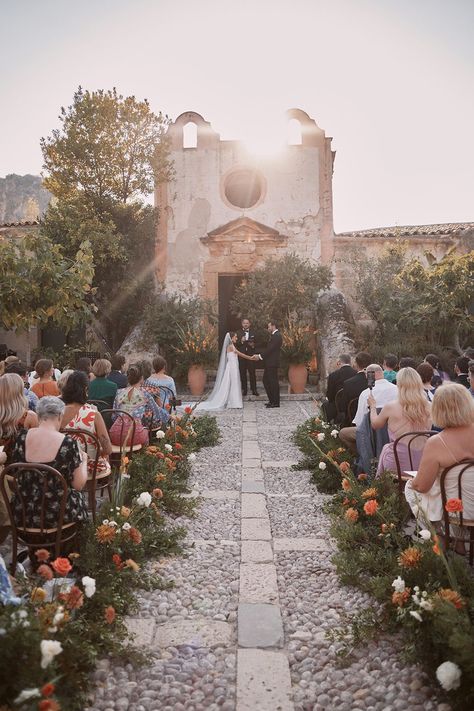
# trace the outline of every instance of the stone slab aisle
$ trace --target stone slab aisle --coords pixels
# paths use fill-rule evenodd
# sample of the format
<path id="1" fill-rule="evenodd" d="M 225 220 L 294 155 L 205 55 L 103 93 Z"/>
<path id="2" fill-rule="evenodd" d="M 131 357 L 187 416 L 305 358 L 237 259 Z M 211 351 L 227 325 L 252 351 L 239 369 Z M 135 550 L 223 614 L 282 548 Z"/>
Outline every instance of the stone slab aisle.
<path id="1" fill-rule="evenodd" d="M 419 669 L 402 665 L 394 639 L 382 639 L 358 650 L 344 669 L 337 660 L 338 646 L 326 639 L 326 631 L 341 623 L 343 613 L 356 612 L 369 601 L 361 592 L 340 586 L 331 559 L 333 552 L 328 534 L 329 521 L 322 510 L 327 497 L 318 493 L 310 481 L 309 473 L 290 469 L 300 456 L 290 437 L 296 426 L 311 414 L 312 402 L 282 402 L 282 408 L 266 410 L 261 402 L 246 402 L 243 411 L 228 411 L 217 414 L 223 440 L 217 447 L 199 452 L 190 483 L 200 502 L 195 518 L 176 521 L 188 529 L 184 556 L 153 563 L 159 573 L 174 582 L 173 589 L 140 593 L 138 612 L 129 622 L 150 662 L 143 669 L 101 661 L 95 674 L 96 686 L 88 711 L 320 711 L 324 709 L 382 711 L 448 711 L 448 707 L 437 703 L 432 690 Z"/>

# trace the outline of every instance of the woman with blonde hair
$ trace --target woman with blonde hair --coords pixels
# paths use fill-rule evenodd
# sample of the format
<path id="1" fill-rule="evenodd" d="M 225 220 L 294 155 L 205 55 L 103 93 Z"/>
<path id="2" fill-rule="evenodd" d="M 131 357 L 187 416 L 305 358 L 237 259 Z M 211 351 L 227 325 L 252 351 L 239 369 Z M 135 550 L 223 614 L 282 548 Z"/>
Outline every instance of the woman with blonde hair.
<path id="1" fill-rule="evenodd" d="M 434 424 L 443 430 L 427 440 L 415 479 L 406 482 L 405 496 L 414 513 L 417 505 L 430 521 L 441 521 L 443 513 L 440 485 L 440 476 L 443 470 L 464 460 L 474 459 L 474 400 L 464 385 L 447 383 L 435 391 L 432 407 L 432 415 Z M 469 470 L 463 475 L 462 484 L 463 513 L 466 520 L 474 518 L 474 470 Z M 447 498 L 459 498 L 456 469 L 445 481 Z M 461 545 L 459 552 L 463 552 L 463 543 Z"/>
<path id="2" fill-rule="evenodd" d="M 368 402 L 371 424 L 374 429 L 381 429 L 386 423 L 388 431 L 390 442 L 383 447 L 379 459 L 377 471 L 377 477 L 383 470 L 396 470 L 393 446 L 394 441 L 403 434 L 410 432 L 430 430 L 432 425 L 431 414 L 431 404 L 427 398 L 420 375 L 411 367 L 401 368 L 397 375 L 398 397 L 384 406 L 378 415 L 373 394 L 369 395 Z M 397 447 L 397 451 L 402 469 L 408 469 L 417 468 L 426 441 L 426 437 L 419 437 L 411 441 L 410 446 L 412 457 L 412 468 L 407 446 L 402 443 Z"/>

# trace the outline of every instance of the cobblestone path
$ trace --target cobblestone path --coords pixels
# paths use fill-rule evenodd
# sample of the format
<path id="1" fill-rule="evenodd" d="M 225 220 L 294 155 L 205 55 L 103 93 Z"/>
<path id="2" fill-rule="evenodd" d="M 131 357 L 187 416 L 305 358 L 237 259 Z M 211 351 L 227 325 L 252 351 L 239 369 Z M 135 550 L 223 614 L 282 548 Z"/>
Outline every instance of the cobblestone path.
<path id="1" fill-rule="evenodd" d="M 448 711 L 449 706 L 438 704 L 423 674 L 415 667 L 405 667 L 397 655 L 396 640 L 382 639 L 356 651 L 348 667 L 339 666 L 336 646 L 325 638 L 325 630 L 338 625 L 342 612 L 356 612 L 367 599 L 360 591 L 340 587 L 331 561 L 332 549 L 328 537 L 328 520 L 321 509 L 327 497 L 317 493 L 306 472 L 291 471 L 291 465 L 298 460 L 298 451 L 290 442 L 291 432 L 310 415 L 311 402 L 283 402 L 280 410 L 266 410 L 261 403 L 246 402 L 243 412 L 229 411 L 217 415 L 223 438 L 219 446 L 199 453 L 191 478 L 192 493 L 203 498 L 195 519 L 181 521 L 188 529 L 185 556 L 155 563 L 161 575 L 176 582 L 173 589 L 140 594 L 138 616 L 129 622 L 151 664 L 138 670 L 129 665 L 112 666 L 108 660 L 100 661 L 95 675 L 96 689 L 88 711 L 203 711 L 318 711 L 324 709 L 382 711 Z"/>

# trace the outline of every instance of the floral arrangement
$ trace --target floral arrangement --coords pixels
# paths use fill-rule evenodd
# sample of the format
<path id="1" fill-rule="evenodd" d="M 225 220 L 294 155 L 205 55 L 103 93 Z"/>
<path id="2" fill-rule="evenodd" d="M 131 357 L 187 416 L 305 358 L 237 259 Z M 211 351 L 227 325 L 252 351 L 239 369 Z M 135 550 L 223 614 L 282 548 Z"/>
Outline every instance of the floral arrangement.
<path id="1" fill-rule="evenodd" d="M 418 510 L 413 536 L 405 532 L 410 513 L 407 502 L 399 496 L 398 487 L 389 472 L 372 481 L 363 473 L 356 477 L 352 472 L 348 457 L 333 457 L 328 445 L 332 446 L 330 426 L 315 418 L 311 418 L 297 428 L 294 438 L 312 469 L 316 484 L 320 488 L 319 471 L 328 472 L 330 462 L 339 484 L 328 507 L 331 518 L 331 535 L 337 540 L 338 550 L 333 559 L 342 583 L 358 587 L 374 596 L 379 604 L 378 611 L 371 607 L 363 610 L 351 620 L 349 627 L 332 633 L 349 651 L 354 640 L 361 641 L 380 632 L 381 626 L 388 630 L 402 630 L 405 640 L 405 652 L 408 659 L 423 663 L 427 672 L 439 686 L 441 694 L 445 693 L 452 708 L 461 710 L 474 708 L 474 577 L 462 557 L 444 552 L 436 530 L 431 525 L 426 525 L 422 510 Z M 445 506 L 451 516 L 459 516 L 463 508 L 461 500 L 451 498 Z M 327 465 L 320 471 L 321 464 Z"/>
<path id="2" fill-rule="evenodd" d="M 200 365 L 206 367 L 215 367 L 218 354 L 217 331 L 215 326 L 205 321 L 200 321 L 193 329 L 177 326 L 178 340 L 178 345 L 174 346 L 174 351 L 176 362 L 177 374 L 183 376 L 192 365 Z"/>
<path id="3" fill-rule="evenodd" d="M 296 323 L 290 319 L 285 325 L 282 331 L 282 351 L 283 361 L 287 368 L 291 364 L 309 364 L 313 351 L 313 342 L 316 332 L 305 325 Z"/>
<path id="4" fill-rule="evenodd" d="M 83 528 L 77 550 L 53 560 L 47 550 L 37 550 L 35 572 L 15 581 L 15 594 L 6 605 L 0 605 L 0 698 L 5 705 L 0 709 L 20 709 L 24 711 L 75 711 L 85 707 L 84 695 L 90 673 L 100 655 L 124 657 L 127 661 L 144 661 L 130 643 L 123 617 L 136 609 L 134 590 L 140 588 L 151 589 L 166 585 L 159 577 L 146 571 L 143 566 L 149 559 L 179 552 L 184 529 L 170 526 L 173 515 L 191 515 L 194 504 L 181 496 L 187 489 L 187 481 L 198 445 L 197 423 L 191 409 L 181 417 L 173 416 L 169 427 L 158 432 L 156 441 L 130 461 L 125 456 L 113 501 L 104 504 L 94 525 L 91 521 Z M 198 446 L 206 446 L 203 439 Z"/>

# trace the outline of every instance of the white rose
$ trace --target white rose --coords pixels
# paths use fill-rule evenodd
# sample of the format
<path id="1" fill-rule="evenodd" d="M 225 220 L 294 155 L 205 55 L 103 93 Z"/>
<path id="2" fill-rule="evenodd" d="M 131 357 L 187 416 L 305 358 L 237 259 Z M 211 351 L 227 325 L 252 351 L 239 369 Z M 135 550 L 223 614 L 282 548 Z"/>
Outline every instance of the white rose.
<path id="1" fill-rule="evenodd" d="M 82 583 L 84 588 L 84 590 L 86 597 L 91 598 L 95 594 L 96 590 L 96 580 L 88 576 L 84 576 L 82 579 Z"/>
<path id="2" fill-rule="evenodd" d="M 131 524 L 127 522 L 125 522 L 122 527 L 122 530 L 129 531 L 131 527 Z"/>
<path id="3" fill-rule="evenodd" d="M 143 507 L 149 507 L 152 501 L 152 497 L 150 493 L 148 492 L 142 492 L 137 499 L 137 505 Z"/>
<path id="4" fill-rule="evenodd" d="M 169 444 L 165 444 L 165 450 L 169 452 L 173 451 L 172 450 L 172 446 Z"/>
<path id="5" fill-rule="evenodd" d="M 461 672 L 460 668 L 455 664 L 449 661 L 447 661 L 438 666 L 436 672 L 436 676 L 443 689 L 448 691 L 459 688 L 460 684 Z"/>
<path id="6" fill-rule="evenodd" d="M 322 441 L 325 439 L 325 434 L 323 433 L 319 433 L 317 436 L 317 440 L 321 442 Z"/>
<path id="7" fill-rule="evenodd" d="M 428 612 L 432 612 L 433 610 L 433 604 L 430 600 L 422 599 L 419 604 L 420 608 L 427 611 Z"/>
<path id="8" fill-rule="evenodd" d="M 110 520 L 112 521 L 109 521 L 108 526 L 113 528 L 117 526 L 118 524 L 114 520 Z"/>
<path id="9" fill-rule="evenodd" d="M 196 454 L 194 453 L 190 453 L 187 458 L 188 458 L 188 461 L 192 462 L 196 460 Z"/>
<path id="10" fill-rule="evenodd" d="M 318 464 L 320 470 L 324 470 L 328 467 L 327 466 L 325 462 L 320 462 L 319 465 Z"/>
<path id="11" fill-rule="evenodd" d="M 104 519 L 102 523 L 104 524 L 102 525 L 107 525 L 109 524 L 109 520 L 108 519 Z"/>
<path id="12" fill-rule="evenodd" d="M 405 591 L 405 582 L 399 575 L 392 583 L 392 587 L 394 588 L 395 592 L 400 593 Z"/>
<path id="13" fill-rule="evenodd" d="M 410 611 L 409 614 L 418 621 L 420 622 L 424 621 L 422 619 L 422 617 L 419 612 L 415 611 Z"/>
<path id="14" fill-rule="evenodd" d="M 41 696 L 39 688 L 31 688 L 29 689 L 25 689 L 18 695 L 14 701 L 15 705 L 19 705 L 33 698 Z"/>
<path id="15" fill-rule="evenodd" d="M 165 436 L 165 432 L 162 430 L 158 430 L 155 435 L 157 439 L 163 439 Z"/>
<path id="16" fill-rule="evenodd" d="M 41 668 L 44 669 L 51 663 L 55 656 L 59 655 L 62 651 L 62 646 L 59 641 L 51 640 L 42 640 L 40 644 L 41 653 L 42 657 L 41 662 Z"/>
<path id="17" fill-rule="evenodd" d="M 332 435 L 330 436 L 334 438 L 338 437 L 338 431 L 339 430 L 333 429 L 330 434 Z"/>
<path id="18" fill-rule="evenodd" d="M 426 529 L 423 529 L 419 531 L 419 535 L 423 540 L 427 541 L 431 539 L 431 533 L 430 531 Z"/>

